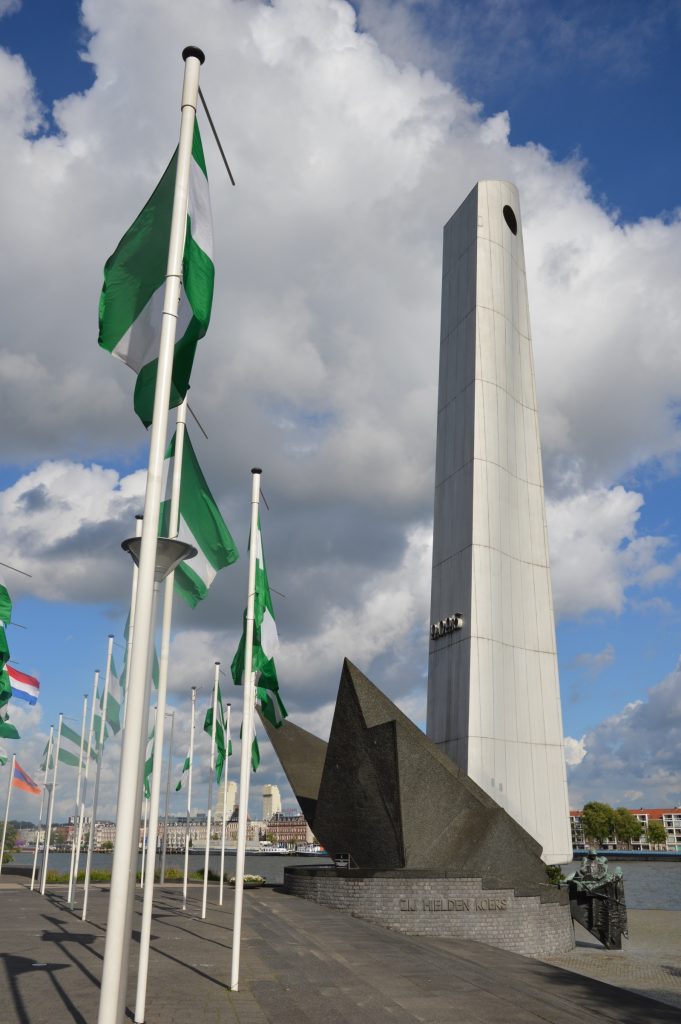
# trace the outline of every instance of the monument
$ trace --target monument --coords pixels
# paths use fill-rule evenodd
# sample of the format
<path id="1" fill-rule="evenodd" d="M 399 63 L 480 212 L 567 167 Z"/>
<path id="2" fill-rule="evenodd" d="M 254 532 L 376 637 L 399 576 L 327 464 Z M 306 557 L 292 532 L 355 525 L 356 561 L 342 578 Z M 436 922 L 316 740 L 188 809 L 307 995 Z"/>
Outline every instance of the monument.
<path id="1" fill-rule="evenodd" d="M 420 731 L 361 671 L 345 659 L 328 745 L 286 720 L 279 729 L 260 716 L 314 835 L 336 862 L 334 867 L 286 867 L 284 887 L 291 893 L 407 933 L 473 939 L 529 955 L 547 955 L 572 949 L 574 943 L 567 892 L 549 884 L 539 844 Z"/>
<path id="2" fill-rule="evenodd" d="M 566 863 L 572 856 L 533 368 L 517 189 L 504 182 L 479 183 L 445 227 L 428 701 L 428 736 L 421 732 L 360 670 L 345 659 L 328 745 L 286 720 L 279 729 L 262 720 L 311 829 L 334 860 L 334 867 L 287 867 L 283 884 L 289 892 L 402 932 L 473 939 L 529 955 L 551 955 L 574 948 L 568 891 L 548 882 L 546 863 Z"/>
<path id="3" fill-rule="evenodd" d="M 427 736 L 540 843 L 546 864 L 567 863 L 572 854 L 538 421 L 519 200 L 516 186 L 500 180 L 479 182 L 444 228 L 443 270 L 427 722 Z"/>

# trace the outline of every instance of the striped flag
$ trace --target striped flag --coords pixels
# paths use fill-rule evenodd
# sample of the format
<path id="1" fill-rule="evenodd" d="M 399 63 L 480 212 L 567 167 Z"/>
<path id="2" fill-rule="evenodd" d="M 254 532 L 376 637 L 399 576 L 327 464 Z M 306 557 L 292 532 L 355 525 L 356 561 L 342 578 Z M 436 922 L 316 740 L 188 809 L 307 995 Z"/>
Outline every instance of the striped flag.
<path id="1" fill-rule="evenodd" d="M 151 794 L 150 787 L 150 780 L 153 768 L 155 725 L 149 735 L 147 740 L 144 769 L 144 797 L 149 798 Z"/>
<path id="2" fill-rule="evenodd" d="M 58 756 L 59 761 L 67 765 L 74 767 L 78 767 L 80 763 L 80 756 L 82 740 L 80 734 L 73 730 L 63 721 L 62 725 Z M 92 753 L 96 760 L 94 749 Z"/>
<path id="3" fill-rule="evenodd" d="M 12 786 L 16 788 L 35 795 L 40 795 L 41 789 L 21 766 L 15 760 L 15 765 L 12 782 Z"/>
<path id="4" fill-rule="evenodd" d="M 183 785 L 184 777 L 185 773 L 189 772 L 191 765 L 190 757 L 188 755 L 184 761 L 182 769 L 180 778 L 176 785 L 175 790 L 177 792 L 181 790 Z"/>
<path id="5" fill-rule="evenodd" d="M 106 263 L 99 309 L 99 345 L 121 359 L 137 374 L 134 401 L 135 412 L 147 427 L 152 421 L 171 221 L 177 162 L 177 149 L 155 191 Z M 170 402 L 171 408 L 181 404 L 187 391 L 197 343 L 206 333 L 210 319 L 214 280 L 212 220 L 206 168 L 198 125 L 195 121 L 190 170 L 186 233 L 183 260 L 183 290 L 177 313 L 177 327 Z"/>
<path id="6" fill-rule="evenodd" d="M 274 658 L 279 646 L 278 636 L 265 562 L 259 517 L 256 539 L 256 558 L 252 670 L 255 676 L 257 691 L 257 697 L 260 701 L 262 713 L 276 728 L 280 727 L 287 713 L 279 694 L 279 687 Z M 231 671 L 234 683 L 240 685 L 243 681 L 245 658 L 246 628 L 246 611 L 244 611 L 242 636 L 231 665 Z"/>
<path id="7" fill-rule="evenodd" d="M 0 738 L 9 739 L 19 739 L 20 735 L 16 727 L 9 722 L 9 715 L 5 710 L 0 710 Z"/>
<path id="8" fill-rule="evenodd" d="M 11 621 L 12 609 L 12 601 L 6 583 L 5 576 L 0 568 L 0 623 L 3 627 Z"/>
<path id="9" fill-rule="evenodd" d="M 190 441 L 188 432 L 185 432 L 182 456 L 182 470 L 179 506 L 179 526 L 177 538 L 196 547 L 198 554 L 189 561 L 181 563 L 175 570 L 174 587 L 192 608 L 207 595 L 208 590 L 219 570 L 235 562 L 238 558 L 238 550 L 207 484 Z M 159 533 L 163 536 L 169 536 L 170 513 L 175 446 L 174 434 L 165 456 L 163 473 L 165 498 L 161 506 Z"/>
<path id="10" fill-rule="evenodd" d="M 39 696 L 40 684 L 37 678 L 21 672 L 11 665 L 7 665 L 6 670 L 10 680 L 12 692 L 12 696 L 28 702 L 30 705 L 35 705 Z"/>

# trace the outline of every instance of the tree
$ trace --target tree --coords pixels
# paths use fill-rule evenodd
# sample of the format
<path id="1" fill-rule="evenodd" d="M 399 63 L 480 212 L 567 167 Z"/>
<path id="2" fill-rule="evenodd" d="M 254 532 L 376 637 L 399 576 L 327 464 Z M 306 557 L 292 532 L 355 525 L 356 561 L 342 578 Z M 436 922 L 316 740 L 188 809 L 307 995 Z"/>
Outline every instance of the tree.
<path id="1" fill-rule="evenodd" d="M 101 848 L 102 850 L 111 851 L 114 847 L 114 845 L 112 841 L 108 840 L 103 842 L 102 841 Z"/>
<path id="2" fill-rule="evenodd" d="M 643 831 L 643 826 L 639 819 L 627 809 L 623 807 L 619 807 L 614 812 L 614 828 L 618 844 L 624 844 L 630 848 L 632 842 L 639 839 Z"/>
<path id="3" fill-rule="evenodd" d="M 609 804 L 592 801 L 584 805 L 583 809 L 582 824 L 585 837 L 592 840 L 601 845 L 615 833 L 615 812 Z"/>
<path id="4" fill-rule="evenodd" d="M 651 846 L 666 845 L 667 833 L 661 820 L 651 820 L 648 825 L 646 831 L 646 837 L 650 845 Z"/>
<path id="5" fill-rule="evenodd" d="M 16 842 L 16 829 L 12 824 L 8 824 L 6 833 L 3 859 L 3 863 L 8 863 L 12 861 Z"/>

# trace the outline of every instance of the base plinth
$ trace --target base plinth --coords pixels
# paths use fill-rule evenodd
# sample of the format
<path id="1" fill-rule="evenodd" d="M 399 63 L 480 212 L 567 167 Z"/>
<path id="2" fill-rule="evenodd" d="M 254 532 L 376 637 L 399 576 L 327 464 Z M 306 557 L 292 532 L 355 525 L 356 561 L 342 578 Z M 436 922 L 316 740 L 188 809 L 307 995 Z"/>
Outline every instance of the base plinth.
<path id="1" fill-rule="evenodd" d="M 291 867 L 284 871 L 284 888 L 289 893 L 408 935 L 424 935 L 477 941 L 528 956 L 550 956 L 568 952 L 574 948 L 574 934 L 567 891 L 547 884 L 545 892 L 494 887 L 494 881 L 489 879 L 459 878 L 446 873 L 422 872 L 415 870 L 374 871 L 344 870 L 333 867 Z"/>

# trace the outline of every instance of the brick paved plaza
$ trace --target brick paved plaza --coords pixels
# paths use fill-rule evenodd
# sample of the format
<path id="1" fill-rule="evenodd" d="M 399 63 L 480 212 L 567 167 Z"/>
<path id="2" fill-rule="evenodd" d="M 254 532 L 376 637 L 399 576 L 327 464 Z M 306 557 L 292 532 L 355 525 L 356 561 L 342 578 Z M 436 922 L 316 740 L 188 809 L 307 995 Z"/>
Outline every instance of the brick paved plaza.
<path id="1" fill-rule="evenodd" d="M 188 913 L 181 912 L 181 890 L 169 886 L 160 891 L 154 914 L 146 1020 L 151 1024 L 233 1024 L 416 1024 L 540 1024 L 679 1024 L 678 1009 L 551 965 L 474 943 L 404 936 L 268 888 L 245 892 L 240 992 L 231 994 L 227 986 L 230 968 L 232 924 L 232 892 L 227 892 L 225 908 L 210 905 L 206 922 L 199 919 L 201 888 L 191 888 Z M 0 887 L 2 990 L 0 1018 L 4 1024 L 92 1024 L 96 1023 L 109 889 L 94 887 L 90 895 L 91 921 L 84 923 L 65 908 L 65 888 L 55 887 L 44 899 L 19 883 Z M 137 945 L 133 942 L 128 1007 L 134 1002 Z M 593 962 L 605 956 L 612 962 L 612 954 L 593 948 Z M 141 899 L 137 896 L 135 928 L 139 927 Z M 215 900 L 218 892 L 212 888 L 208 898 Z"/>

